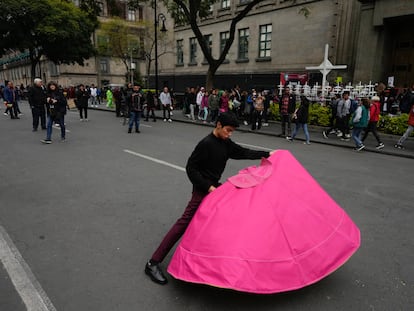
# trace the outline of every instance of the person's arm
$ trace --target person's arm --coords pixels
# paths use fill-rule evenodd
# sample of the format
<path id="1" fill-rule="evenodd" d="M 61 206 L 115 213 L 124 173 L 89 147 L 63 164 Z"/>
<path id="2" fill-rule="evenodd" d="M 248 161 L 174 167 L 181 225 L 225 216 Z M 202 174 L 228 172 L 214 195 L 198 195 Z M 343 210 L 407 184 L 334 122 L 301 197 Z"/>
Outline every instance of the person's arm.
<path id="1" fill-rule="evenodd" d="M 209 161 L 208 157 L 208 153 L 205 146 L 203 142 L 200 142 L 196 147 L 187 162 L 186 169 L 187 174 L 191 182 L 195 188 L 199 189 L 204 192 L 209 192 L 213 191 L 212 186 L 214 187 L 210 181 L 204 178 L 200 171 L 201 166 Z"/>
<path id="2" fill-rule="evenodd" d="M 230 152 L 229 157 L 233 159 L 253 159 L 251 160 L 257 159 L 266 158 L 273 154 L 273 150 L 272 152 L 258 150 L 254 150 L 246 148 L 243 147 L 235 143 L 231 140 L 229 140 L 230 148 Z"/>
<path id="3" fill-rule="evenodd" d="M 362 106 L 361 108 L 360 106 L 356 109 L 355 114 L 353 118 L 353 123 L 358 123 L 360 121 L 362 114 Z"/>

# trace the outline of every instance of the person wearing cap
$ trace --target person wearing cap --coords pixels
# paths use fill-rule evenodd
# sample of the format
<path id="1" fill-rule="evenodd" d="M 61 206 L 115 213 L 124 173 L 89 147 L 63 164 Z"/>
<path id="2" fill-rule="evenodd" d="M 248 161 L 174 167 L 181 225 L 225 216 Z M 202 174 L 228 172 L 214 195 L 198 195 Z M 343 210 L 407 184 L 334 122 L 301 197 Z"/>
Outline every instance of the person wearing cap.
<path id="1" fill-rule="evenodd" d="M 379 136 L 377 130 L 377 124 L 379 120 L 381 111 L 380 104 L 380 100 L 379 96 L 373 96 L 371 99 L 371 103 L 369 109 L 369 121 L 367 127 L 364 131 L 364 134 L 361 140 L 362 140 L 363 143 L 371 131 L 377 141 L 377 144 L 376 149 L 380 149 L 384 148 L 384 145 Z"/>
<path id="2" fill-rule="evenodd" d="M 258 159 L 269 157 L 274 151 L 269 152 L 265 151 L 258 151 L 245 148 L 237 144 L 230 139 L 231 135 L 239 125 L 236 117 L 232 112 L 219 114 L 214 130 L 207 136 L 198 143 L 187 162 L 186 169 L 187 175 L 193 185 L 192 196 L 183 214 L 176 222 L 165 236 L 161 243 L 145 266 L 145 273 L 155 282 L 159 284 L 166 284 L 167 280 L 162 271 L 160 264 L 165 258 L 177 241 L 181 238 L 202 201 L 208 194 L 220 186 L 219 181 L 224 170 L 228 159 Z"/>

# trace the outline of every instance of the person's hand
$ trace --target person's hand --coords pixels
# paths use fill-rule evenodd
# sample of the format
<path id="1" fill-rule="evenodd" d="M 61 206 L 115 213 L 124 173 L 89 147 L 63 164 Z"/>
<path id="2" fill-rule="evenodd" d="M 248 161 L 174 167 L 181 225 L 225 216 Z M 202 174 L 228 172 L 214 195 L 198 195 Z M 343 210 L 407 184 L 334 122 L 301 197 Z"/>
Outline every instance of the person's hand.
<path id="1" fill-rule="evenodd" d="M 272 156 L 276 151 L 277 150 L 273 150 L 269 152 L 269 156 Z"/>
<path id="2" fill-rule="evenodd" d="M 210 186 L 208 190 L 209 193 L 214 191 L 215 189 L 216 191 L 216 187 L 212 186 Z"/>

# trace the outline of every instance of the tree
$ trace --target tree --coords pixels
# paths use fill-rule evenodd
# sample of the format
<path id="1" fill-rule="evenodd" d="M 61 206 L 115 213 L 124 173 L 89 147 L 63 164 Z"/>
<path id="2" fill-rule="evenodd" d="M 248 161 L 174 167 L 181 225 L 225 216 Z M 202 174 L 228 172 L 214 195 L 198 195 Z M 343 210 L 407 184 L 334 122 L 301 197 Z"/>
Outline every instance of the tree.
<path id="1" fill-rule="evenodd" d="M 35 1 L 27 0 L 2 0 L 2 9 L 0 13 L 0 56 L 8 53 L 11 49 L 23 52 L 28 50 L 31 63 L 31 78 L 34 79 L 36 72 L 36 67 L 42 57 L 45 56 L 50 60 L 57 64 L 72 64 L 77 63 L 83 66 L 84 60 L 94 55 L 95 51 L 90 37 L 98 25 L 96 14 L 98 13 L 95 1 L 89 0 L 80 1 L 83 8 L 76 7 L 71 1 L 51 0 L 39 0 Z"/>
<path id="2" fill-rule="evenodd" d="M 109 21 L 102 23 L 98 36 L 100 39 L 98 43 L 98 52 L 102 55 L 111 55 L 120 59 L 125 66 L 127 74 L 131 70 L 130 66 L 132 62 L 132 58 L 138 58 L 140 50 L 139 45 L 139 41 L 137 37 L 137 32 L 133 33 L 132 34 L 133 28 L 129 27 L 126 22 L 119 18 L 115 17 Z"/>

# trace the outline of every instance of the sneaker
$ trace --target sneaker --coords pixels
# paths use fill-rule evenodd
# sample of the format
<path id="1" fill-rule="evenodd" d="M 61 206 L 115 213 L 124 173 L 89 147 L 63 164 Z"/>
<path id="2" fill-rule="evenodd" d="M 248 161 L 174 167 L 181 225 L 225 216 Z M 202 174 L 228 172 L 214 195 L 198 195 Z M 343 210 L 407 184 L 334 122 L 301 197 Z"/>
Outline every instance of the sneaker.
<path id="1" fill-rule="evenodd" d="M 246 121 L 244 121 L 244 125 L 247 126 L 248 124 L 248 122 Z"/>
<path id="2" fill-rule="evenodd" d="M 80 121 L 81 122 L 83 122 L 85 120 L 81 118 Z"/>
<path id="3" fill-rule="evenodd" d="M 328 133 L 331 134 L 335 134 L 338 132 L 334 129 L 333 129 Z"/>
<path id="4" fill-rule="evenodd" d="M 350 138 L 341 138 L 341 141 L 346 141 L 346 142 L 350 141 Z"/>
<path id="5" fill-rule="evenodd" d="M 8 113 L 2 113 L 6 116 L 8 116 Z"/>
<path id="6" fill-rule="evenodd" d="M 403 145 L 399 144 L 395 144 L 394 147 L 398 149 L 404 149 Z"/>
<path id="7" fill-rule="evenodd" d="M 90 121 L 86 118 L 83 120 L 86 122 Z"/>
<path id="8" fill-rule="evenodd" d="M 365 145 L 361 144 L 363 145 L 361 145 L 357 147 L 356 148 L 357 151 L 360 151 L 364 149 L 365 147 Z"/>
<path id="9" fill-rule="evenodd" d="M 328 139 L 328 135 L 327 135 L 326 131 L 323 131 L 322 133 L 324 138 L 327 139 Z"/>
<path id="10" fill-rule="evenodd" d="M 262 126 L 267 127 L 270 125 L 267 123 L 263 123 Z"/>
<path id="11" fill-rule="evenodd" d="M 379 143 L 376 147 L 377 150 L 379 150 L 383 148 L 384 148 L 385 145 L 383 143 Z"/>
<path id="12" fill-rule="evenodd" d="M 163 119 L 164 122 L 167 122 L 167 119 Z"/>
<path id="13" fill-rule="evenodd" d="M 342 137 L 342 132 L 340 131 L 337 132 L 337 137 Z"/>
<path id="14" fill-rule="evenodd" d="M 51 140 L 45 139 L 46 140 L 41 140 L 42 143 L 46 144 L 50 144 L 53 142 Z"/>
<path id="15" fill-rule="evenodd" d="M 290 137 L 286 137 L 286 141 L 287 139 L 290 143 L 291 142 L 294 140 Z"/>
<path id="16" fill-rule="evenodd" d="M 305 142 L 302 144 L 306 145 L 310 145 L 312 143 L 308 142 Z"/>
<path id="17" fill-rule="evenodd" d="M 167 284 L 168 280 L 167 280 L 158 264 L 152 264 L 149 262 L 148 262 L 145 267 L 145 274 L 146 274 L 150 277 L 153 282 L 163 285 Z"/>
<path id="18" fill-rule="evenodd" d="M 171 124 L 172 120 L 173 119 L 168 119 L 168 123 L 169 121 Z"/>
<path id="19" fill-rule="evenodd" d="M 61 138 L 61 142 L 63 143 L 67 141 L 66 140 L 65 138 Z"/>
<path id="20" fill-rule="evenodd" d="M 351 135 L 349 134 L 345 134 L 345 138 L 351 138 Z"/>

